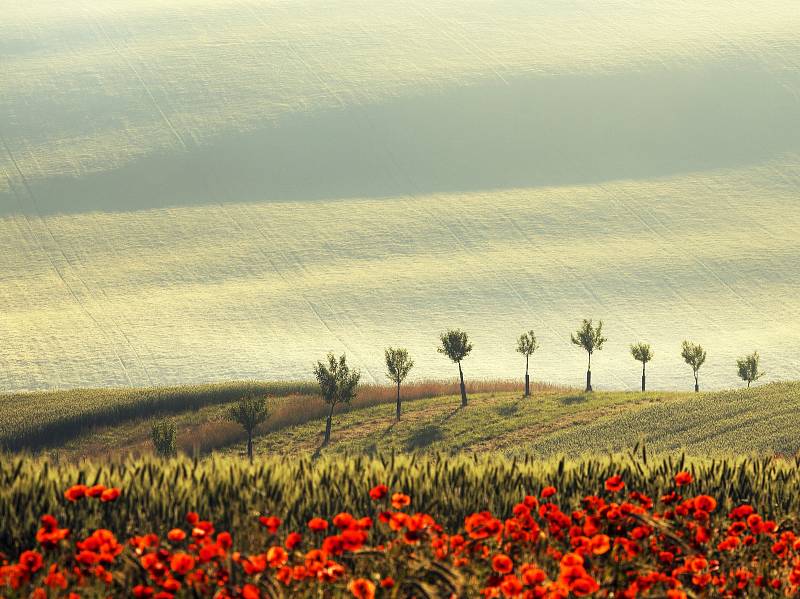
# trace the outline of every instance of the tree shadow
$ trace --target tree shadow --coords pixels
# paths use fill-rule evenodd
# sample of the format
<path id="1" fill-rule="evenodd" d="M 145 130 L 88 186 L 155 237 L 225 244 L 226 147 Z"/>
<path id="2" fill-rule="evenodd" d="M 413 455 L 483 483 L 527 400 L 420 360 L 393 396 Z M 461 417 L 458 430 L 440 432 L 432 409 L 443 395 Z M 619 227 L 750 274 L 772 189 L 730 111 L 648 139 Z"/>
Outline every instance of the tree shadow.
<path id="1" fill-rule="evenodd" d="M 499 415 L 503 417 L 512 417 L 518 414 L 520 410 L 520 406 L 519 402 L 516 402 L 512 404 L 505 404 L 497 406 L 493 408 L 495 412 Z"/>
<path id="2" fill-rule="evenodd" d="M 460 412 L 463 408 L 459 405 L 459 406 L 449 413 L 442 418 L 442 422 L 446 422 L 447 421 Z"/>
<path id="3" fill-rule="evenodd" d="M 412 451 L 426 448 L 435 442 L 443 439 L 444 437 L 443 433 L 440 427 L 436 425 L 429 424 L 422 427 L 422 428 L 415 430 L 407 441 L 405 447 L 407 451 Z"/>
<path id="4" fill-rule="evenodd" d="M 570 405 L 581 404 L 587 402 L 587 397 L 584 393 L 584 395 L 573 395 L 561 398 L 560 401 L 563 405 Z"/>

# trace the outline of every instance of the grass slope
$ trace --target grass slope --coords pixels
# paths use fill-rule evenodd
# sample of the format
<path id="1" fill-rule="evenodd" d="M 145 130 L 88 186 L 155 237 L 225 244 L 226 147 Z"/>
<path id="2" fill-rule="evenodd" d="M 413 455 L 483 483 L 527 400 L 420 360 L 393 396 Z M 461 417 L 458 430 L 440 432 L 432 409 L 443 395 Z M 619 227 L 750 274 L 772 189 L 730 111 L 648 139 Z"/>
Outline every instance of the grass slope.
<path id="1" fill-rule="evenodd" d="M 230 383 L 125 389 L 89 389 L 0 395 L 0 447 L 12 450 L 58 448 L 80 455 L 105 455 L 111 452 L 122 453 L 148 451 L 150 427 L 153 418 L 167 417 L 175 423 L 179 433 L 179 446 L 189 453 L 196 448 L 204 451 L 229 445 L 243 438 L 241 428 L 227 421 L 226 412 L 231 403 L 248 394 L 268 395 L 270 416 L 261 428 L 264 433 L 322 418 L 328 410 L 317 394 L 318 387 L 312 382 L 279 382 L 235 381 Z M 409 400 L 456 394 L 458 386 L 455 381 L 415 381 L 404 386 L 404 397 Z M 395 402 L 395 390 L 393 386 L 365 384 L 361 387 L 357 398 L 347 409 L 356 409 Z M 520 387 L 518 380 L 478 380 L 468 383 L 469 393 L 507 391 Z M 539 382 L 533 388 L 538 392 L 567 391 L 563 388 Z"/>
<path id="2" fill-rule="evenodd" d="M 356 402 L 335 414 L 331 446 L 320 448 L 326 408 L 319 398 L 298 387 L 251 383 L 252 388 L 271 389 L 270 419 L 260 428 L 255 450 L 262 455 L 345 455 L 397 452 L 462 453 L 551 456 L 624 451 L 643 441 L 650 452 L 670 453 L 682 450 L 695 455 L 766 454 L 794 455 L 800 451 L 800 440 L 793 433 L 800 406 L 800 383 L 774 383 L 747 390 L 697 393 L 673 392 L 597 392 L 590 394 L 544 385 L 536 386 L 533 398 L 522 398 L 514 381 L 473 382 L 468 407 L 462 411 L 454 383 L 420 383 L 406 386 L 401 422 L 394 422 L 393 390 L 388 387 L 365 387 Z M 154 415 L 165 415 L 177 425 L 179 448 L 186 453 L 215 451 L 234 455 L 243 452 L 243 431 L 225 418 L 227 409 L 247 384 L 241 383 L 226 386 L 186 388 L 168 390 L 119 390 L 107 395 L 104 404 L 99 391 L 42 394 L 0 398 L 0 428 L 9 447 L 8 439 L 29 439 L 21 448 L 55 449 L 66 458 L 150 453 L 149 428 Z M 19 401 L 25 398 L 40 398 L 53 409 L 61 398 L 61 411 L 49 422 L 37 411 L 36 403 Z M 79 411 L 80 400 L 95 398 Z M 13 428 L 28 419 L 28 428 Z"/>
<path id="3" fill-rule="evenodd" d="M 755 453 L 793 455 L 800 451 L 800 438 L 795 434 L 796 416 L 800 409 L 800 383 L 776 383 L 748 390 L 702 393 L 646 393 L 599 392 L 592 394 L 547 393 L 531 399 L 524 399 L 513 393 L 483 394 L 472 398 L 466 410 L 459 409 L 457 396 L 408 403 L 401 422 L 394 424 L 390 408 L 379 406 L 340 415 L 335 419 L 331 446 L 321 451 L 327 454 L 345 454 L 396 451 L 501 453 L 509 455 L 529 454 L 545 457 L 561 454 L 576 455 L 630 449 L 643 440 L 650 451 L 661 453 L 685 450 L 694 455 L 722 455 Z M 256 450 L 267 454 L 315 453 L 320 450 L 322 423 L 317 421 L 267 434 L 257 439 Z"/>
<path id="4" fill-rule="evenodd" d="M 800 438 L 797 433 L 797 420 L 800 413 L 800 383 L 789 383 L 775 383 L 747 390 L 728 391 L 682 397 L 670 402 L 635 405 L 624 411 L 611 413 L 578 427 L 556 431 L 533 442 L 528 448 L 532 453 L 549 455 L 555 453 L 575 454 L 625 449 L 642 440 L 651 451 L 668 452 L 683 450 L 695 455 L 709 455 L 749 453 L 795 455 L 800 451 Z"/>

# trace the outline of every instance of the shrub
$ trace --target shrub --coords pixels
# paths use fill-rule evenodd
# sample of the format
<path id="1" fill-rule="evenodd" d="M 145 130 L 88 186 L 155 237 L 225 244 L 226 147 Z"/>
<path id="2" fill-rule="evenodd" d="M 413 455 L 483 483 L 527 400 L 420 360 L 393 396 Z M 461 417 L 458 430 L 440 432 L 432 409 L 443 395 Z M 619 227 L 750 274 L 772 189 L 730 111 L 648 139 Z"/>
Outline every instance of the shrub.
<path id="1" fill-rule="evenodd" d="M 172 422 L 165 420 L 154 422 L 151 428 L 151 437 L 156 453 L 162 457 L 169 457 L 176 454 L 176 427 Z"/>

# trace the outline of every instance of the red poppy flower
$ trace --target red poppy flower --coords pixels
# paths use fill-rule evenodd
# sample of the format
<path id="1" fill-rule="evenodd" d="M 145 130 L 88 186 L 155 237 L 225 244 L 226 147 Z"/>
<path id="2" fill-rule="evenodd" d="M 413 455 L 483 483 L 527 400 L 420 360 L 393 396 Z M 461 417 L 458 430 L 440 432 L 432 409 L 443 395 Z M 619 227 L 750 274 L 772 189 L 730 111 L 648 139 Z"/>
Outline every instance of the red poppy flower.
<path id="1" fill-rule="evenodd" d="M 296 532 L 292 532 L 287 535 L 285 542 L 285 545 L 287 549 L 291 551 L 301 543 L 302 539 L 302 535 Z"/>
<path id="2" fill-rule="evenodd" d="M 676 474 L 674 478 L 675 484 L 679 487 L 687 485 L 693 483 L 693 478 L 691 474 L 687 471 L 683 471 Z"/>
<path id="3" fill-rule="evenodd" d="M 543 489 L 541 493 L 541 497 L 544 499 L 548 498 L 556 494 L 557 492 L 556 488 L 552 486 L 548 486 Z"/>
<path id="4" fill-rule="evenodd" d="M 570 591 L 576 596 L 580 597 L 590 595 L 598 591 L 600 587 L 596 581 L 589 576 L 584 576 L 577 579 L 572 582 L 569 587 Z"/>
<path id="5" fill-rule="evenodd" d="M 282 523 L 281 519 L 274 516 L 259 516 L 259 522 L 268 529 L 270 533 L 275 534 Z"/>
<path id="6" fill-rule="evenodd" d="M 288 560 L 288 556 L 285 550 L 279 546 L 271 546 L 266 554 L 267 561 L 272 568 L 278 568 L 284 566 Z"/>
<path id="7" fill-rule="evenodd" d="M 114 501 L 119 498 L 121 493 L 119 489 L 115 488 L 111 488 L 104 490 L 100 496 L 100 500 L 105 503 Z"/>
<path id="8" fill-rule="evenodd" d="M 349 528 L 355 525 L 356 521 L 354 517 L 350 513 L 342 512 L 333 517 L 333 525 L 342 530 Z"/>
<path id="9" fill-rule="evenodd" d="M 596 555 L 601 555 L 607 553 L 610 549 L 611 546 L 610 539 L 607 535 L 599 534 L 591 538 L 590 546 L 592 552 Z"/>
<path id="10" fill-rule="evenodd" d="M 394 493 L 391 500 L 392 506 L 396 509 L 401 509 L 408 506 L 411 502 L 411 498 L 407 495 L 400 493 Z"/>
<path id="11" fill-rule="evenodd" d="M 382 484 L 376 486 L 369 491 L 369 495 L 372 500 L 379 500 L 385 497 L 388 493 L 388 487 Z"/>
<path id="12" fill-rule="evenodd" d="M 747 504 L 743 504 L 732 510 L 729 516 L 730 519 L 737 520 L 745 519 L 756 511 L 751 506 Z"/>
<path id="13" fill-rule="evenodd" d="M 41 569 L 43 564 L 43 559 L 41 554 L 36 551 L 25 551 L 20 555 L 19 564 L 27 569 L 29 572 L 34 573 Z"/>
<path id="14" fill-rule="evenodd" d="M 320 532 L 324 531 L 328 529 L 329 523 L 325 520 L 318 517 L 314 517 L 308 523 L 308 528 L 315 532 Z"/>
<path id="15" fill-rule="evenodd" d="M 712 512 L 716 509 L 717 505 L 717 501 L 712 497 L 708 495 L 699 495 L 694 500 L 694 505 L 696 510 L 701 510 L 707 512 Z"/>
<path id="16" fill-rule="evenodd" d="M 493 570 L 501 574 L 507 574 L 513 571 L 513 562 L 510 557 L 504 554 L 496 554 L 492 559 L 492 566 Z"/>
<path id="17" fill-rule="evenodd" d="M 505 597 L 518 597 L 523 590 L 523 584 L 517 577 L 510 573 L 509 575 L 505 576 L 500 585 L 500 589 Z"/>
<path id="18" fill-rule="evenodd" d="M 254 585 L 250 584 L 246 584 L 242 587 L 242 591 L 241 593 L 242 599 L 261 599 L 261 594 L 259 588 Z"/>
<path id="19" fill-rule="evenodd" d="M 222 532 L 217 535 L 216 543 L 225 550 L 227 550 L 231 548 L 233 544 L 233 540 L 231 534 L 227 532 Z"/>
<path id="20" fill-rule="evenodd" d="M 358 578 L 353 580 L 349 583 L 348 588 L 356 599 L 374 599 L 376 588 L 375 584 L 368 580 L 363 578 Z"/>
<path id="21" fill-rule="evenodd" d="M 195 564 L 195 560 L 192 556 L 185 553 L 180 552 L 173 555 L 170 561 L 170 567 L 173 572 L 180 574 L 186 574 L 194 568 Z"/>
<path id="22" fill-rule="evenodd" d="M 390 589 L 388 588 L 393 588 L 395 584 L 395 580 L 391 577 L 386 577 L 380 581 L 380 586 L 383 588 Z"/>
<path id="23" fill-rule="evenodd" d="M 87 489 L 86 494 L 88 497 L 97 498 L 101 496 L 106 489 L 105 485 L 97 484 Z"/>
<path id="24" fill-rule="evenodd" d="M 524 564 L 521 569 L 523 582 L 527 585 L 531 586 L 540 584 L 546 580 L 546 573 L 541 569 L 531 564 Z"/>
<path id="25" fill-rule="evenodd" d="M 167 535 L 168 541 L 175 543 L 183 541 L 187 537 L 185 531 L 176 528 L 169 531 Z"/>
<path id="26" fill-rule="evenodd" d="M 606 480 L 605 485 L 605 489 L 610 492 L 619 492 L 626 486 L 620 475 L 614 475 Z"/>
<path id="27" fill-rule="evenodd" d="M 86 485 L 79 484 L 71 487 L 65 492 L 64 496 L 67 500 L 71 502 L 75 502 L 81 499 L 86 496 L 88 489 Z"/>

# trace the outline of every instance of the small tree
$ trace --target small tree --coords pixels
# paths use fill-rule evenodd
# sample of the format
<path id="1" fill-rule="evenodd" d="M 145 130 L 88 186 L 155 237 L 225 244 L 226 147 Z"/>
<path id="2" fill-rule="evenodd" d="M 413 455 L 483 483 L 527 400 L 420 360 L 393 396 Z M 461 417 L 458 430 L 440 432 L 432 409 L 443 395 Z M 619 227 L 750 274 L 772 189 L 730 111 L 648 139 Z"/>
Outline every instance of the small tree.
<path id="1" fill-rule="evenodd" d="M 409 359 L 409 355 L 407 350 L 403 348 L 396 349 L 389 347 L 385 352 L 385 360 L 387 368 L 387 377 L 395 383 L 397 387 L 396 412 L 396 418 L 399 422 L 401 413 L 401 384 L 407 376 L 409 372 L 414 365 L 413 361 Z"/>
<path id="2" fill-rule="evenodd" d="M 252 462 L 253 458 L 253 448 L 252 439 L 253 433 L 257 427 L 267 419 L 268 414 L 266 398 L 258 396 L 247 396 L 238 401 L 234 406 L 230 408 L 228 415 L 230 420 L 242 426 L 247 435 L 247 452 L 249 460 Z"/>
<path id="3" fill-rule="evenodd" d="M 631 346 L 630 350 L 634 359 L 642 363 L 642 371 L 641 388 L 642 392 L 646 392 L 646 364 L 653 359 L 653 353 L 649 344 L 640 342 Z"/>
<path id="4" fill-rule="evenodd" d="M 571 335 L 571 339 L 572 343 L 584 349 L 588 354 L 588 366 L 586 380 L 586 392 L 592 392 L 591 375 L 591 359 L 594 352 L 601 350 L 607 339 L 602 336 L 603 321 L 599 321 L 597 327 L 595 328 L 591 319 L 583 319 L 581 326 L 576 333 Z"/>
<path id="5" fill-rule="evenodd" d="M 525 398 L 530 396 L 529 357 L 540 347 L 533 330 L 530 330 L 519 337 L 516 351 L 525 356 L 526 365 L 525 370 Z"/>
<path id="6" fill-rule="evenodd" d="M 168 457 L 176 454 L 176 426 L 171 422 L 165 420 L 153 423 L 151 430 L 151 437 L 156 453 L 162 457 Z"/>
<path id="7" fill-rule="evenodd" d="M 749 388 L 753 382 L 761 378 L 765 374 L 763 371 L 759 371 L 760 359 L 758 352 L 752 354 L 744 357 L 737 360 L 738 374 L 741 379 L 747 383 L 747 387 Z"/>
<path id="8" fill-rule="evenodd" d="M 695 392 L 699 392 L 699 370 L 706 360 L 706 351 L 698 344 L 691 343 L 685 340 L 682 344 L 682 350 L 681 355 L 687 364 L 691 366 L 695 380 Z"/>
<path id="9" fill-rule="evenodd" d="M 458 365 L 460 380 L 461 402 L 462 407 L 467 406 L 467 398 L 461 361 L 468 356 L 472 349 L 472 345 L 470 344 L 466 333 L 458 329 L 453 329 L 445 332 L 440 335 L 440 340 L 441 344 L 437 351 L 445 355 Z"/>
<path id="10" fill-rule="evenodd" d="M 330 440 L 332 417 L 336 405 L 342 403 L 349 404 L 356 396 L 357 388 L 361 375 L 358 370 L 351 370 L 346 361 L 346 357 L 343 353 L 338 360 L 333 353 L 328 353 L 326 364 L 319 360 L 314 368 L 314 373 L 320 386 L 323 399 L 330 407 L 326 422 L 326 426 L 323 444 L 327 445 Z"/>

